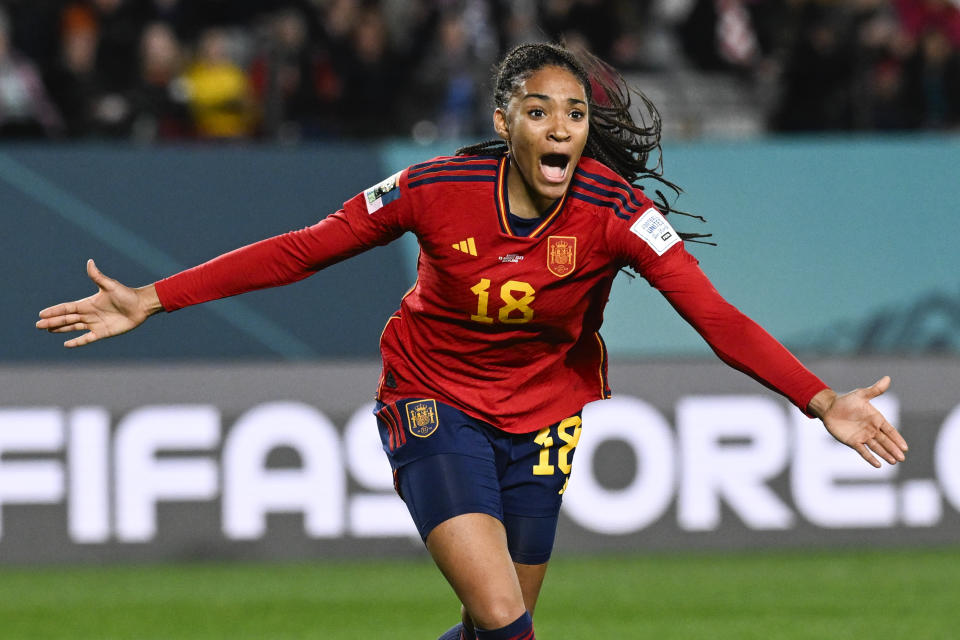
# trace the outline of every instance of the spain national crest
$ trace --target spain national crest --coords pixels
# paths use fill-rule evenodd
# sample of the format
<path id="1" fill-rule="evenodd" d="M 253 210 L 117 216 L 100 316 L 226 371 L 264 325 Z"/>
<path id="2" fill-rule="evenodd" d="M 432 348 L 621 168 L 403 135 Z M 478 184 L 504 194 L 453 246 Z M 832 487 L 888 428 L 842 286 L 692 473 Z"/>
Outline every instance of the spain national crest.
<path id="1" fill-rule="evenodd" d="M 559 277 L 564 277 L 570 274 L 574 270 L 576 263 L 576 237 L 564 236 L 549 236 L 547 240 L 547 267 L 550 272 Z"/>
<path id="2" fill-rule="evenodd" d="M 435 400 L 431 399 L 427 400 L 419 400 L 406 403 L 406 412 L 409 431 L 416 437 L 426 438 L 435 432 L 439 425 L 439 422 Z"/>

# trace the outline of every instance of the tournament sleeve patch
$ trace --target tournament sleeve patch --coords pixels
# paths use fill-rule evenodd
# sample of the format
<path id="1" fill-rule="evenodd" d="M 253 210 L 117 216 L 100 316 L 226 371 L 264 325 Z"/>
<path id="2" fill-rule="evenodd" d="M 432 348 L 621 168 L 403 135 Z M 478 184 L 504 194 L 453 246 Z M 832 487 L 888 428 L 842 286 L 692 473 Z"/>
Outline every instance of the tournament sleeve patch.
<path id="1" fill-rule="evenodd" d="M 630 228 L 630 231 L 642 239 L 659 255 L 663 255 L 666 251 L 680 240 L 679 236 L 659 211 L 651 207 L 645 211 L 641 217 L 636 220 Z"/>
<path id="2" fill-rule="evenodd" d="M 383 206 L 400 198 L 401 192 L 399 185 L 400 176 L 402 172 L 398 172 L 390 177 L 364 191 L 364 198 L 368 213 L 371 214 L 383 207 Z"/>

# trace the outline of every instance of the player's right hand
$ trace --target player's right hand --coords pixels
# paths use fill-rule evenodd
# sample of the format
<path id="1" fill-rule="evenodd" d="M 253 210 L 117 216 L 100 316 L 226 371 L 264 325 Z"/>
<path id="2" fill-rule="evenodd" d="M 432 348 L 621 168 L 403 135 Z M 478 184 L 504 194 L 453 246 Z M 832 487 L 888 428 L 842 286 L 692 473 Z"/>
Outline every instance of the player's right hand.
<path id="1" fill-rule="evenodd" d="M 88 276 L 98 287 L 98 293 L 84 299 L 62 303 L 43 309 L 39 314 L 41 319 L 35 324 L 37 328 L 53 333 L 87 332 L 64 342 L 64 346 L 69 348 L 82 346 L 98 340 L 127 332 L 142 324 L 149 316 L 162 309 L 153 285 L 134 289 L 102 274 L 91 258 L 86 266 Z"/>
<path id="2" fill-rule="evenodd" d="M 908 445 L 903 437 L 869 401 L 881 395 L 889 388 L 891 381 L 889 376 L 884 376 L 870 387 L 839 395 L 831 390 L 825 390 L 816 395 L 810 404 L 811 411 L 820 418 L 830 434 L 837 440 L 858 452 L 868 463 L 877 468 L 882 467 L 876 455 L 892 465 L 904 461 Z"/>

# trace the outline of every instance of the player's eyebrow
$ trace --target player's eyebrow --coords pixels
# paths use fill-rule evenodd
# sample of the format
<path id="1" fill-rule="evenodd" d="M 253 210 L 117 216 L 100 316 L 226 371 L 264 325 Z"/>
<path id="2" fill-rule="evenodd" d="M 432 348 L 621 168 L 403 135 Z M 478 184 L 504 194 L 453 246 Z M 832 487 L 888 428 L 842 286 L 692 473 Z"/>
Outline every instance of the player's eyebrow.
<path id="1" fill-rule="evenodd" d="M 546 101 L 551 101 L 554 99 L 552 97 L 545 94 L 533 93 L 526 93 L 520 100 L 525 100 L 531 98 L 538 99 Z M 586 106 L 586 102 L 577 98 L 568 98 L 567 102 L 571 104 L 580 104 Z"/>

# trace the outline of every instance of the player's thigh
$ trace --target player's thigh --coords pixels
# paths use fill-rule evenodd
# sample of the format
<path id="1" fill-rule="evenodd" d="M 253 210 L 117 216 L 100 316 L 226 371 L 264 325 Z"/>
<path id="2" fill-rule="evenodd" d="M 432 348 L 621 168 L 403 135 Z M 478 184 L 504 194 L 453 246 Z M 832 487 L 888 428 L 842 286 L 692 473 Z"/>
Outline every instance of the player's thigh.
<path id="1" fill-rule="evenodd" d="M 453 517 L 468 513 L 485 513 L 497 519 L 502 518 L 500 487 L 494 451 L 484 430 L 477 428 L 476 420 L 449 406 L 432 400 L 405 400 L 392 405 L 379 405 L 377 415 L 382 439 L 395 476 L 396 489 L 406 504 L 423 541 L 437 525 Z"/>
<path id="2" fill-rule="evenodd" d="M 433 528 L 426 540 L 427 547 L 436 564 L 453 588 L 475 626 L 486 629 L 496 629 L 510 624 L 526 611 L 522 588 L 514 565 L 507 548 L 506 532 L 501 521 L 487 514 L 467 513 L 448 519 Z"/>
<path id="3" fill-rule="evenodd" d="M 503 518 L 499 486 L 493 462 L 487 459 L 457 454 L 436 454 L 410 463 L 397 470 L 397 485 L 421 536 L 425 543 L 432 530 L 447 520 L 468 513 L 486 514 L 499 521 Z"/>

